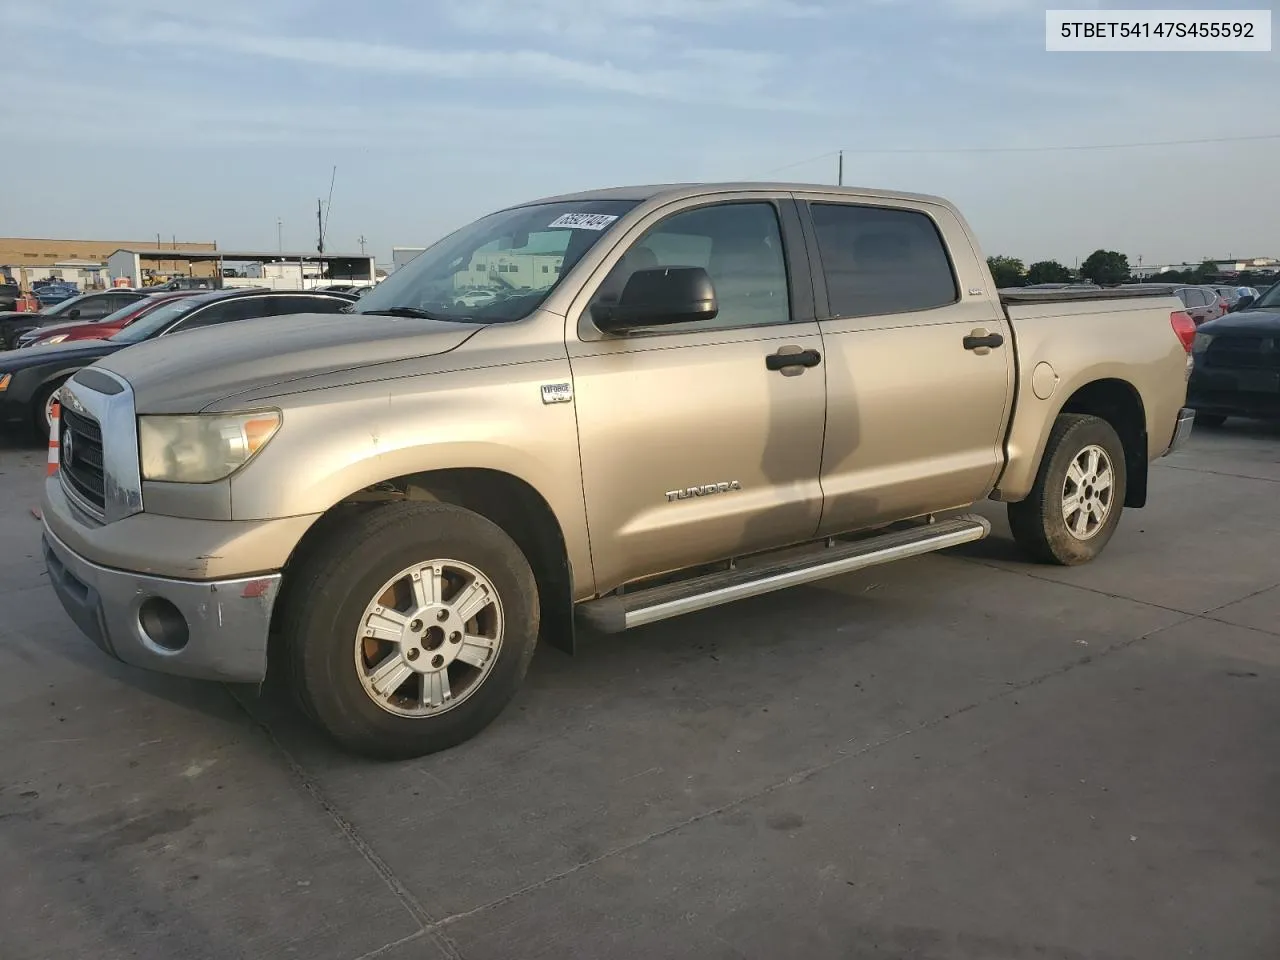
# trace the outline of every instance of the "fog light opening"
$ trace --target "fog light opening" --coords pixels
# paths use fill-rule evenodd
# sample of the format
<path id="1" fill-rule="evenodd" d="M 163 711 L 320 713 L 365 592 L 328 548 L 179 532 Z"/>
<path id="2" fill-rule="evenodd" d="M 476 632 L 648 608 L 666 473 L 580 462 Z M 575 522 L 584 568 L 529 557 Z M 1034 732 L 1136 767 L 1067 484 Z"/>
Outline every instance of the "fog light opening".
<path id="1" fill-rule="evenodd" d="M 161 597 L 150 597 L 140 605 L 138 618 L 143 638 L 163 651 L 172 653 L 180 651 L 187 645 L 189 638 L 189 627 L 183 615 L 173 603 Z"/>

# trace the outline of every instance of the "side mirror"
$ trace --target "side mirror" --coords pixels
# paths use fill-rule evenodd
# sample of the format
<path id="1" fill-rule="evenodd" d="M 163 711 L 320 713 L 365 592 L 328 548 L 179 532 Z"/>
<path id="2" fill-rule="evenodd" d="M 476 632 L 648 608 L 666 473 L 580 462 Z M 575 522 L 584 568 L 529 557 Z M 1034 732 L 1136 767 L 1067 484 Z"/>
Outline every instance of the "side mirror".
<path id="1" fill-rule="evenodd" d="M 629 278 L 617 302 L 603 302 L 592 305 L 592 318 L 597 327 L 605 332 L 621 332 L 635 328 L 711 320 L 718 316 L 718 303 L 712 282 L 705 269 L 698 267 L 665 267 L 635 271 Z"/>
<path id="2" fill-rule="evenodd" d="M 1234 312 L 1246 309 L 1255 301 L 1255 298 L 1251 296 L 1240 297 L 1230 308 L 1228 312 Z"/>
<path id="3" fill-rule="evenodd" d="M 75 320 L 79 318 L 81 314 L 80 307 L 76 307 L 69 310 L 67 314 L 68 319 Z"/>

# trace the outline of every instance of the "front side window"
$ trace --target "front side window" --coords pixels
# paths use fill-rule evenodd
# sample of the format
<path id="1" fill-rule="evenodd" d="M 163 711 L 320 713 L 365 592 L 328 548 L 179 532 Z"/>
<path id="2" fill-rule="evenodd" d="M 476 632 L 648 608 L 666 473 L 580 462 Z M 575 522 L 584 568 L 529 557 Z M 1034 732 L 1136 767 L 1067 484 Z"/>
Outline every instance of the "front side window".
<path id="1" fill-rule="evenodd" d="M 510 209 L 484 217 L 441 240 L 394 273 L 358 302 L 355 313 L 387 313 L 443 320 L 483 323 L 521 320 L 538 308 L 557 285 L 562 274 L 540 272 L 537 268 L 549 257 L 572 266 L 603 237 L 620 217 L 636 206 L 637 200 L 594 200 L 590 201 L 560 201 Z"/>
<path id="2" fill-rule="evenodd" d="M 791 318 L 788 278 L 779 220 L 773 204 L 766 202 L 735 202 L 702 207 L 671 215 L 644 233 L 612 269 L 595 296 L 596 303 L 618 299 L 634 271 L 667 267 L 700 267 L 708 271 L 720 310 L 714 320 L 662 325 L 659 332 L 675 332 L 788 323 Z"/>
<path id="3" fill-rule="evenodd" d="M 942 237 L 930 216 L 911 210 L 828 203 L 811 203 L 809 207 L 817 238 L 822 268 L 826 281 L 830 314 L 834 317 L 863 317 L 927 310 L 958 302 L 958 286 Z"/>

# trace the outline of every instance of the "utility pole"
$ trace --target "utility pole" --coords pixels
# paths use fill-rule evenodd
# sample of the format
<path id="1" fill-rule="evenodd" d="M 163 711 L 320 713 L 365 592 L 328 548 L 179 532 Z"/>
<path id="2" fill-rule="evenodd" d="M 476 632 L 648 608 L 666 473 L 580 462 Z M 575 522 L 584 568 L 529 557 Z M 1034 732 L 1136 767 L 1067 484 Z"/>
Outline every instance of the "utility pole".
<path id="1" fill-rule="evenodd" d="M 838 154 L 838 185 L 843 186 L 843 150 L 840 150 Z"/>
<path id="2" fill-rule="evenodd" d="M 319 266 L 319 276 L 322 280 L 324 271 L 323 257 L 324 251 L 324 229 L 322 207 L 322 202 L 318 197 L 317 205 L 318 240 Z M 302 283 L 305 289 L 305 277 Z"/>
<path id="3" fill-rule="evenodd" d="M 277 217 L 278 250 L 279 254 L 283 252 L 282 227 L 282 218 Z"/>
<path id="4" fill-rule="evenodd" d="M 367 238 L 363 234 L 359 237 L 358 241 L 360 245 L 361 251 L 362 256 L 365 255 L 366 249 Z"/>

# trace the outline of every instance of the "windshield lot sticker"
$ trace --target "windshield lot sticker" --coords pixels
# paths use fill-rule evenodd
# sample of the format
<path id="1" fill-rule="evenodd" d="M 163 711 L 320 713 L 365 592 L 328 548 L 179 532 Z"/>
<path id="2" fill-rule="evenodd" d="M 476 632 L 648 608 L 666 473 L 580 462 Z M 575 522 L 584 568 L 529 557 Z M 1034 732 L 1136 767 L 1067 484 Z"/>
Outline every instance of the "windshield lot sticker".
<path id="1" fill-rule="evenodd" d="M 566 228 L 590 230 L 597 231 L 602 230 L 619 218 L 615 215 L 569 213 L 561 216 L 550 224 L 548 228 Z"/>

